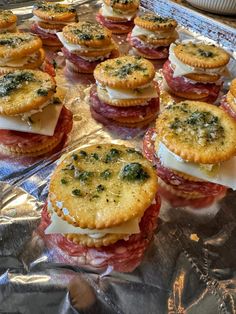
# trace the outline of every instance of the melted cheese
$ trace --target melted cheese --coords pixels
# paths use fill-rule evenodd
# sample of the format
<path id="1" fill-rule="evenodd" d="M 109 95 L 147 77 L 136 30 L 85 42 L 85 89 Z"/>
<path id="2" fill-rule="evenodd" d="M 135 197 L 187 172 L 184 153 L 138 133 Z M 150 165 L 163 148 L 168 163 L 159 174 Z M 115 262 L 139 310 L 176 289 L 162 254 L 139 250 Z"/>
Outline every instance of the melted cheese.
<path id="1" fill-rule="evenodd" d="M 159 147 L 157 154 L 160 159 L 162 163 L 165 167 L 185 173 L 200 179 L 232 188 L 234 190 L 236 190 L 236 156 L 227 161 L 222 162 L 218 168 L 216 172 L 213 166 L 213 170 L 212 174 L 209 170 L 209 173 L 203 169 L 202 165 L 190 162 L 187 162 L 175 154 L 170 151 L 164 144 L 160 142 Z"/>
<path id="2" fill-rule="evenodd" d="M 117 89 L 111 88 L 106 86 L 105 88 L 108 94 L 111 99 L 135 99 L 140 98 L 147 99 L 159 97 L 156 89 L 153 85 L 149 85 L 149 86 L 143 88 L 139 88 L 127 90 L 123 89 Z"/>
<path id="3" fill-rule="evenodd" d="M 133 18 L 136 14 L 136 12 L 134 12 L 129 14 L 121 13 L 123 14 L 114 11 L 111 7 L 107 6 L 104 2 L 101 9 L 102 16 L 103 15 L 105 17 L 116 17 L 126 19 L 129 21 L 133 19 Z"/>
<path id="4" fill-rule="evenodd" d="M 59 116 L 63 105 L 59 104 L 55 105 L 51 104 L 42 109 L 42 111 L 35 113 L 31 115 L 31 119 L 32 123 L 29 123 L 29 121 L 23 120 L 21 116 L 6 116 L 0 115 L 0 129 L 19 131 L 23 132 L 39 134 L 43 135 L 52 136 L 54 133 Z"/>
<path id="5" fill-rule="evenodd" d="M 45 234 L 53 234 L 57 233 L 66 234 L 70 233 L 81 234 L 85 234 L 95 238 L 99 238 L 104 236 L 109 233 L 110 234 L 136 234 L 140 232 L 139 223 L 139 219 L 137 218 L 134 219 L 126 222 L 121 225 L 110 228 L 102 229 L 99 230 L 95 229 L 87 229 L 73 226 L 62 219 L 54 212 L 53 212 L 51 216 L 51 224 L 49 225 L 45 231 Z"/>
<path id="6" fill-rule="evenodd" d="M 172 43 L 170 46 L 169 53 L 169 59 L 174 70 L 173 78 L 174 77 L 182 76 L 184 75 L 192 73 L 207 74 L 223 74 L 224 71 L 225 73 L 226 66 L 213 69 L 209 69 L 199 68 L 192 67 L 182 62 L 175 56 L 174 52 L 174 48 L 176 45 Z"/>
<path id="7" fill-rule="evenodd" d="M 169 38 L 173 33 L 174 32 L 153 32 L 149 30 L 143 28 L 136 25 L 135 26 L 132 31 L 131 34 L 132 38 L 133 37 L 141 35 L 144 35 L 154 39 L 154 38 L 157 39 Z"/>

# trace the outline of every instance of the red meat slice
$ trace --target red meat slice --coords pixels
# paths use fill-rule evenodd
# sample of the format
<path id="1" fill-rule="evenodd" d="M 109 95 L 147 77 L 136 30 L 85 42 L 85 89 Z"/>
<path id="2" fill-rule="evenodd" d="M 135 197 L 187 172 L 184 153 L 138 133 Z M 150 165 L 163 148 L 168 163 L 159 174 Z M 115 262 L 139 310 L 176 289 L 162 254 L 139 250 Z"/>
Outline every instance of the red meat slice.
<path id="1" fill-rule="evenodd" d="M 236 119 L 236 113 L 232 108 L 227 101 L 226 96 L 223 96 L 220 103 L 220 108 L 221 108 L 226 112 L 232 117 L 235 119 Z"/>
<path id="2" fill-rule="evenodd" d="M 217 85 L 213 83 L 208 83 L 204 84 L 202 83 L 198 83 L 194 84 L 192 83 L 182 76 L 177 77 L 173 77 L 174 70 L 172 69 L 171 64 L 169 60 L 168 60 L 164 63 L 163 68 L 163 74 L 168 85 L 173 91 L 180 92 L 190 92 L 195 93 L 200 95 L 204 93 L 208 95 L 208 97 L 211 97 L 211 101 L 216 100 L 219 94 L 221 87 L 221 85 Z"/>
<path id="3" fill-rule="evenodd" d="M 63 235 L 59 234 L 45 235 L 44 231 L 50 223 L 50 219 L 47 212 L 47 206 L 44 207 L 42 214 L 42 220 L 38 230 L 39 235 L 44 238 L 44 239 L 48 248 L 54 248 L 58 247 L 64 252 L 61 255 L 62 260 L 72 264 L 76 262 L 85 266 L 90 266 L 98 268 L 104 268 L 109 266 L 113 267 L 114 270 L 122 272 L 131 272 L 139 265 L 143 257 L 144 253 L 153 237 L 154 231 L 157 226 L 157 219 L 161 203 L 158 194 L 156 197 L 156 204 L 152 204 L 145 212 L 139 224 L 140 228 L 140 233 L 131 235 L 127 241 L 123 240 L 119 240 L 114 244 L 108 246 L 97 248 L 89 248 L 74 244 L 74 243 L 66 239 Z M 78 260 L 73 260 L 73 257 L 78 257 Z M 60 260 L 60 255 L 56 257 Z"/>
<path id="4" fill-rule="evenodd" d="M 41 144 L 47 142 L 49 138 L 53 138 L 50 136 L 43 135 L 23 132 L 14 131 L 10 130 L 1 130 L 0 128 L 0 143 L 11 146 L 17 145 L 22 147 L 31 146 L 33 142 L 34 146 L 36 143 Z M 72 114 L 69 110 L 64 107 L 63 107 L 60 114 L 53 136 L 55 138 L 61 138 L 64 136 L 63 135 L 67 134 L 71 131 L 72 127 Z"/>
<path id="5" fill-rule="evenodd" d="M 127 37 L 127 39 L 131 46 L 138 50 L 142 55 L 142 53 L 153 58 L 160 59 L 164 59 L 168 58 L 169 54 L 169 48 L 167 47 L 161 47 L 153 48 L 147 47 L 147 43 L 146 45 L 136 37 L 131 37 L 131 33 L 129 33 Z"/>
<path id="6" fill-rule="evenodd" d="M 221 185 L 209 182 L 201 181 L 191 181 L 181 177 L 170 169 L 163 166 L 160 161 L 155 155 L 155 148 L 154 144 L 155 142 L 154 138 L 155 134 L 155 129 L 151 127 L 146 133 L 144 137 L 143 144 L 143 153 L 145 157 L 153 163 L 156 167 L 158 176 L 166 183 L 170 185 L 176 189 L 185 192 L 198 192 L 205 196 L 214 196 L 219 194 L 225 191 L 225 187 Z"/>
<path id="7" fill-rule="evenodd" d="M 96 86 L 93 86 L 93 87 L 90 92 L 90 102 L 93 109 L 98 113 L 110 119 L 129 117 L 131 118 L 140 117 L 145 118 L 145 117 L 150 115 L 154 115 L 158 112 L 159 108 L 159 98 L 153 98 L 149 101 L 147 105 L 141 106 L 119 107 L 112 106 L 100 101 L 97 95 L 97 91 Z M 159 87 L 156 84 L 157 88 Z"/>
<path id="8" fill-rule="evenodd" d="M 43 40 L 43 39 L 52 40 L 54 42 L 58 42 L 60 45 L 61 43 L 56 34 L 48 33 L 46 31 L 42 31 L 44 30 L 40 28 L 39 27 L 37 23 L 33 23 L 35 24 L 32 24 L 31 28 L 31 32 L 32 32 L 37 35 Z"/>
<path id="9" fill-rule="evenodd" d="M 99 13 L 96 16 L 96 18 L 97 22 L 98 22 L 109 29 L 110 29 L 115 32 L 116 31 L 118 31 L 129 32 L 130 30 L 133 26 L 133 21 L 121 22 L 113 21 L 109 20 L 104 17 Z"/>

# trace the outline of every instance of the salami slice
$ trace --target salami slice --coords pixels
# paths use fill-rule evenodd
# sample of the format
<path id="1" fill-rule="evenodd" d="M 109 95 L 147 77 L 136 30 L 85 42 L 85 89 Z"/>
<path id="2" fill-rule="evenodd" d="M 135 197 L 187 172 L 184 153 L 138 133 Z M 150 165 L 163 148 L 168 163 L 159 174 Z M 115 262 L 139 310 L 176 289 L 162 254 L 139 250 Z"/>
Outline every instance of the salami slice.
<path id="1" fill-rule="evenodd" d="M 143 42 L 139 39 L 136 37 L 131 37 L 131 34 L 128 34 L 127 39 L 131 46 L 135 48 L 136 50 L 142 54 L 144 54 L 153 58 L 160 59 L 164 59 L 168 58 L 169 54 L 169 48 L 167 47 L 149 47 Z"/>
<path id="2" fill-rule="evenodd" d="M 39 27 L 37 23 L 33 23 L 35 24 L 32 24 L 31 29 L 32 32 L 37 35 L 43 40 L 45 39 L 46 40 L 52 40 L 53 42 L 57 42 L 61 44 L 61 43 L 56 34 L 48 33 L 46 31 L 42 31 L 44 30 L 40 28 Z"/>
<path id="3" fill-rule="evenodd" d="M 201 95 L 203 93 L 209 95 L 206 97 L 211 97 L 211 101 L 212 99 L 216 100 L 220 91 L 221 87 L 221 85 L 217 85 L 212 83 L 205 83 L 207 84 L 199 83 L 193 84 L 186 78 L 182 76 L 174 78 L 173 75 L 174 72 L 171 66 L 171 64 L 169 60 L 168 60 L 164 63 L 163 68 L 163 74 L 168 85 L 173 91 L 189 92 Z"/>
<path id="4" fill-rule="evenodd" d="M 0 143 L 11 146 L 14 145 L 27 147 L 32 145 L 32 142 L 34 145 L 38 144 L 42 144 L 48 141 L 48 139 L 52 137 L 44 135 L 30 133 L 8 130 L 0 130 Z M 53 137 L 56 138 L 60 139 L 61 138 L 66 134 L 67 134 L 71 131 L 72 127 L 72 114 L 69 110 L 64 107 L 63 107 L 60 114 L 54 133 Z"/>
<path id="5" fill-rule="evenodd" d="M 62 234 L 45 235 L 44 231 L 50 223 L 50 219 L 47 213 L 47 206 L 44 207 L 42 214 L 42 220 L 38 230 L 39 235 L 45 240 L 46 244 L 49 248 L 59 247 L 63 251 L 61 263 L 65 259 L 70 263 L 76 262 L 80 265 L 89 266 L 96 268 L 104 268 L 110 266 L 116 271 L 125 272 L 132 272 L 140 263 L 146 249 L 153 237 L 154 232 L 157 226 L 157 219 L 161 204 L 159 196 L 157 196 L 155 203 L 150 206 L 145 212 L 140 222 L 140 233 L 131 235 L 128 240 L 120 240 L 113 244 L 105 247 L 95 248 L 89 248 L 74 244 L 74 243 L 68 240 Z M 73 260 L 73 257 L 77 257 L 77 260 Z M 64 256 L 67 255 L 67 258 Z"/>
<path id="6" fill-rule="evenodd" d="M 120 32 L 129 32 L 133 26 L 134 26 L 133 21 L 121 22 L 113 21 L 109 20 L 104 17 L 99 13 L 96 16 L 96 18 L 97 22 L 98 22 L 109 29 L 115 32 L 115 31 Z"/>
<path id="7" fill-rule="evenodd" d="M 155 155 L 155 145 L 154 147 L 155 139 L 155 130 L 150 128 L 144 136 L 143 145 L 143 152 L 145 157 L 152 162 L 156 167 L 158 176 L 166 183 L 183 192 L 190 193 L 195 191 L 200 193 L 204 196 L 214 196 L 220 193 L 225 190 L 225 187 L 221 185 L 209 182 L 203 181 L 191 181 L 181 177 L 178 173 L 174 172 L 170 169 L 163 166 L 160 161 Z"/>
<path id="8" fill-rule="evenodd" d="M 232 108 L 227 101 L 226 96 L 223 96 L 220 102 L 220 107 L 232 117 L 235 119 L 236 119 L 236 113 Z"/>
<path id="9" fill-rule="evenodd" d="M 121 118 L 125 117 L 126 118 L 134 118 L 136 117 L 146 119 L 144 118 L 151 115 L 155 115 L 159 109 L 159 100 L 158 98 L 154 98 L 149 101 L 147 105 L 143 106 L 139 105 L 140 106 L 121 107 L 117 107 L 109 105 L 99 100 L 98 96 L 97 95 L 97 91 L 96 86 L 93 86 L 93 87 L 90 92 L 90 99 L 91 105 L 96 112 L 110 119 Z"/>

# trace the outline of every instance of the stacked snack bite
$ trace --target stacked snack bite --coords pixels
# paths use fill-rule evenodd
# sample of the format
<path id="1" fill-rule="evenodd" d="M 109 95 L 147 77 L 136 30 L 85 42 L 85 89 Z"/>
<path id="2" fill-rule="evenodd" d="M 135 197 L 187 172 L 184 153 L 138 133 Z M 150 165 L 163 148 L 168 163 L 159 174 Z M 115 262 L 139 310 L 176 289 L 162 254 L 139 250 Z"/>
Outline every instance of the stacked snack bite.
<path id="1" fill-rule="evenodd" d="M 39 36 L 42 40 L 44 45 L 49 46 L 61 46 L 61 43 L 56 34 L 58 32 L 62 30 L 64 26 L 70 23 L 77 21 L 77 14 L 75 9 L 71 5 L 56 3 L 41 2 L 34 5 L 33 11 L 34 17 L 37 21 L 31 26 L 31 31 Z"/>
<path id="2" fill-rule="evenodd" d="M 221 101 L 221 105 L 220 107 L 224 110 L 235 119 L 236 119 L 236 79 L 234 79 L 231 83 L 230 88 L 227 94 L 223 97 Z"/>
<path id="3" fill-rule="evenodd" d="M 59 144 L 71 129 L 72 125 L 72 114 L 62 104 L 60 97 L 56 93 L 56 85 L 54 80 L 49 74 L 36 70 L 17 70 L 4 75 L 0 77 L 0 153 L 8 155 L 39 156 L 50 151 Z"/>
<path id="4" fill-rule="evenodd" d="M 133 26 L 133 20 L 136 15 L 138 11 L 139 5 L 139 0 L 104 0 L 102 6 L 102 7 L 96 17 L 97 21 L 109 29 L 115 34 L 124 34 L 130 32 Z"/>
<path id="5" fill-rule="evenodd" d="M 0 33 L 11 32 L 15 32 L 16 30 L 17 17 L 12 11 L 8 10 L 0 10 Z"/>
<path id="6" fill-rule="evenodd" d="M 228 53 L 222 49 L 212 44 L 210 44 L 189 42 L 185 43 L 171 44 L 170 49 L 169 60 L 163 65 L 163 74 L 171 93 L 182 98 L 205 101 L 210 103 L 215 101 L 219 94 L 222 84 L 222 76 L 226 71 L 226 66 L 230 59 L 230 57 Z"/>
<path id="7" fill-rule="evenodd" d="M 89 73 L 93 73 L 96 66 L 103 60 L 116 57 L 120 54 L 117 47 L 111 36 L 112 35 L 110 31 L 99 24 L 95 22 L 87 22 L 80 22 L 71 24 L 63 28 L 63 32 L 57 34 L 64 47 L 63 46 L 62 51 L 66 59 L 67 67 L 73 72 Z"/>
<path id="8" fill-rule="evenodd" d="M 167 106 L 163 112 L 158 117 L 155 129 L 149 130 L 144 139 L 144 155 L 155 164 L 160 181 L 166 190 L 170 191 L 178 196 L 191 199 L 208 197 L 211 196 L 218 197 L 225 191 L 225 187 L 236 189 L 235 174 L 236 176 L 236 160 L 234 156 L 236 149 L 236 124 L 234 120 L 219 108 L 203 102 L 193 101 L 187 101 L 172 105 Z"/>
<path id="9" fill-rule="evenodd" d="M 100 144 L 77 149 L 63 158 L 55 170 L 50 181 L 47 211 L 43 211 L 41 230 L 45 230 L 47 246 L 54 246 L 66 251 L 70 258 L 71 263 L 73 263 L 73 256 L 77 257 L 78 264 L 85 264 L 99 268 L 110 266 L 119 271 L 132 271 L 141 262 L 144 252 L 152 238 L 157 224 L 157 218 L 160 206 L 160 200 L 157 193 L 157 179 L 155 171 L 150 162 L 145 159 L 140 152 L 126 146 L 109 144 Z"/>
<path id="10" fill-rule="evenodd" d="M 44 61 L 45 57 L 44 49 L 43 51 L 42 46 L 42 42 L 40 38 L 34 35 L 27 33 L 4 33 L 0 35 L 0 74 L 6 73 L 18 69 L 35 69 L 40 67 Z"/>
<path id="11" fill-rule="evenodd" d="M 134 19 L 135 26 L 132 31 L 128 36 L 128 40 L 133 49 L 137 54 L 149 59 L 163 59 L 168 58 L 169 52 L 169 48 L 170 44 L 174 42 L 178 38 L 178 34 L 175 30 L 177 23 L 174 19 L 161 17 L 152 13 L 145 13 L 138 16 Z"/>
<path id="12" fill-rule="evenodd" d="M 94 76 L 96 80 L 96 85 L 91 89 L 90 96 L 90 103 L 92 115 L 99 121 L 105 124 L 107 123 L 114 122 L 115 124 L 130 128 L 147 126 L 152 120 L 154 120 L 159 109 L 159 101 L 158 86 L 153 80 L 155 73 L 155 69 L 151 62 L 141 57 L 125 56 L 103 62 L 97 66 L 94 72 Z"/>

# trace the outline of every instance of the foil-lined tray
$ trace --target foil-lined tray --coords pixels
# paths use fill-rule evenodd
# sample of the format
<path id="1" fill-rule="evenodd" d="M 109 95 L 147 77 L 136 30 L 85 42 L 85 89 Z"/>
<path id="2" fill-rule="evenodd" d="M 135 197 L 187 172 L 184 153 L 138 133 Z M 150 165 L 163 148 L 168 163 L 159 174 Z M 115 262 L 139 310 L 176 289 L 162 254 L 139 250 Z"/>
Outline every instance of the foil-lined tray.
<path id="1" fill-rule="evenodd" d="M 98 271 L 91 268 L 79 266 L 64 260 L 62 253 L 56 248 L 49 250 L 37 232 L 41 217 L 41 211 L 47 196 L 50 176 L 62 153 L 73 150 L 77 146 L 108 142 L 123 143 L 140 149 L 143 130 L 132 133 L 122 129 L 108 130 L 91 118 L 88 102 L 89 87 L 95 82 L 90 75 L 70 76 L 61 69 L 57 69 L 57 85 L 67 91 L 64 102 L 74 115 L 74 126 L 65 146 L 62 150 L 38 159 L 0 159 L 0 291 L 0 313 L 141 313 L 234 313 L 236 298 L 235 254 L 236 240 L 236 192 L 229 191 L 224 199 L 207 208 L 195 209 L 188 207 L 172 208 L 168 202 L 163 199 L 157 230 L 141 264 L 134 272 L 128 274 L 118 273 L 109 268 Z M 91 2 L 77 6 L 80 19 L 92 19 L 100 4 L 99 2 Z M 181 38 L 205 38 L 180 27 Z M 116 38 L 120 43 L 124 54 L 128 51 L 128 46 L 123 35 Z M 173 101 L 166 93 L 162 92 L 162 103 Z M 50 55 L 56 58 L 59 66 L 62 60 L 60 56 Z M 232 72 L 235 66 L 232 61 L 231 66 Z M 28 19 L 23 26 L 27 28 Z M 25 12 L 23 6 L 20 12 Z M 157 68 L 162 66 L 157 63 Z"/>

